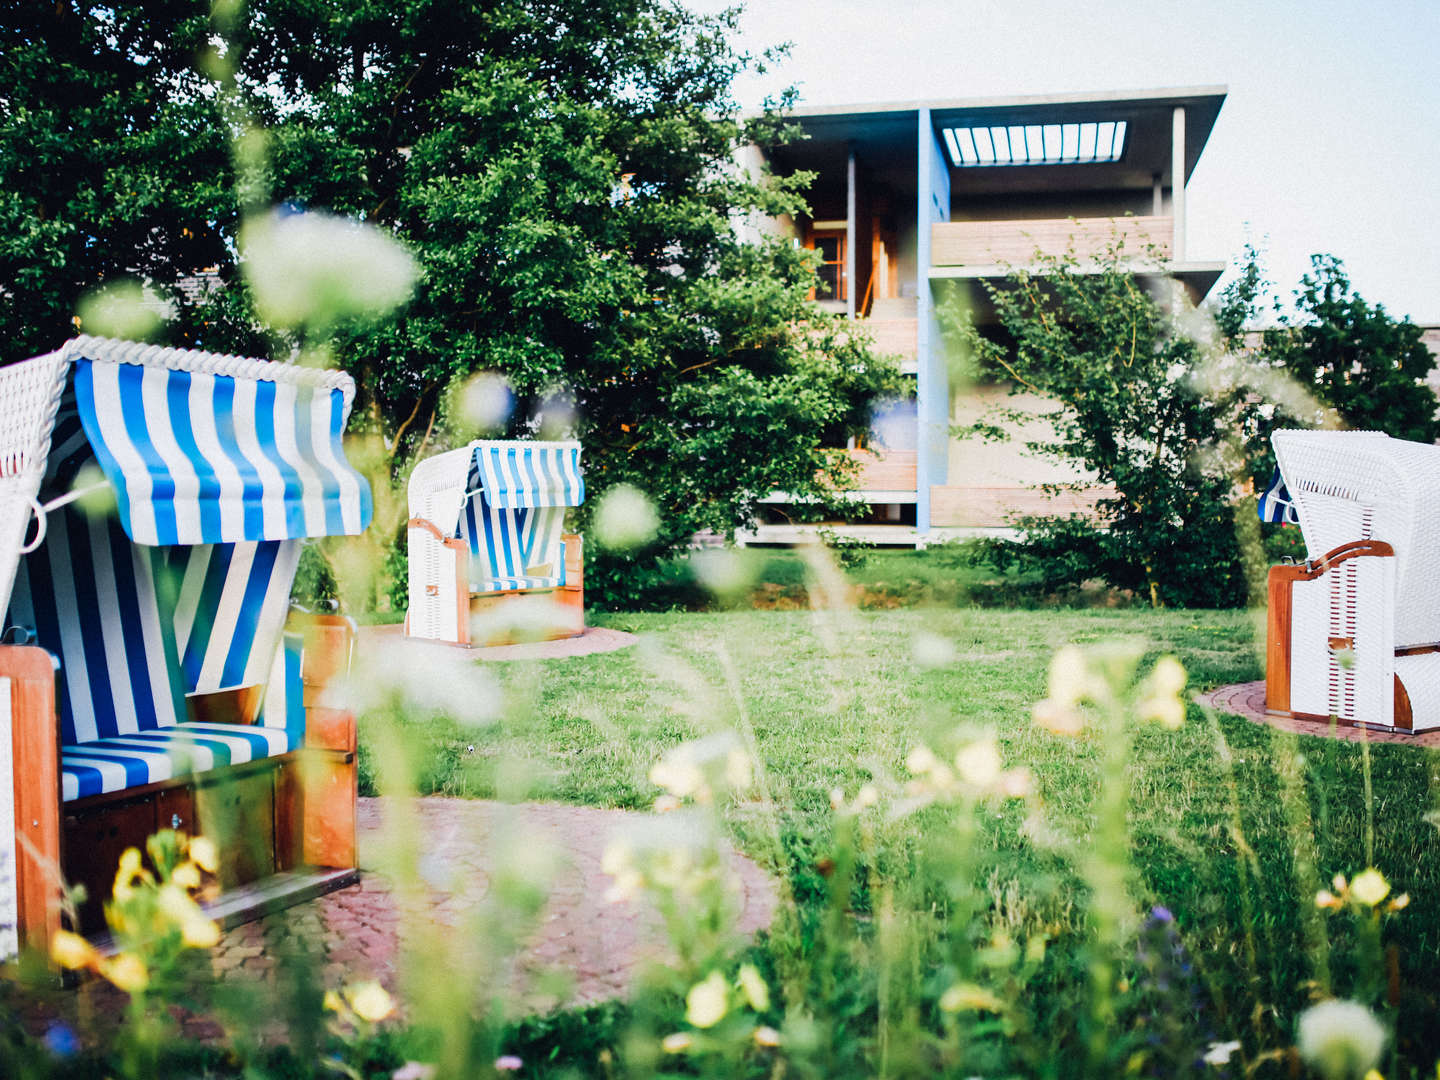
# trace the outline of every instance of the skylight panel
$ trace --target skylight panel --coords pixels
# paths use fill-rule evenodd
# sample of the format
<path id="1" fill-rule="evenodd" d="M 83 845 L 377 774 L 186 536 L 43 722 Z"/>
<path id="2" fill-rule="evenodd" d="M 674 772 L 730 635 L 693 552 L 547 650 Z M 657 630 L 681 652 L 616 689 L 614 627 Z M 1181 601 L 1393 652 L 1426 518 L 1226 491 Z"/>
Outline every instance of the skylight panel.
<path id="1" fill-rule="evenodd" d="M 1121 160 L 1125 149 L 1127 125 L 1125 121 L 1090 121 L 1056 124 L 958 126 L 944 128 L 941 134 L 952 163 L 960 167 L 980 167 L 1070 164 L 1111 163 Z"/>

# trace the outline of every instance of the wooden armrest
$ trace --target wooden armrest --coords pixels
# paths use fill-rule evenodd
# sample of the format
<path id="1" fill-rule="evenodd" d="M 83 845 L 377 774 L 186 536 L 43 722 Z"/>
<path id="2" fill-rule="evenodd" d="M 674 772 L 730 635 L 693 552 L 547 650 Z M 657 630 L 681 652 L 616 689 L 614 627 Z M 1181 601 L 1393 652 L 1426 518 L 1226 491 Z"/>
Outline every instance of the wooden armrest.
<path id="1" fill-rule="evenodd" d="M 1316 559 L 1303 564 L 1289 565 L 1278 565 L 1271 568 L 1271 574 L 1273 578 L 1296 580 L 1312 580 L 1322 575 L 1327 571 L 1353 558 L 1366 557 L 1395 557 L 1393 547 L 1384 541 L 1372 540 L 1361 540 L 1340 545 Z"/>

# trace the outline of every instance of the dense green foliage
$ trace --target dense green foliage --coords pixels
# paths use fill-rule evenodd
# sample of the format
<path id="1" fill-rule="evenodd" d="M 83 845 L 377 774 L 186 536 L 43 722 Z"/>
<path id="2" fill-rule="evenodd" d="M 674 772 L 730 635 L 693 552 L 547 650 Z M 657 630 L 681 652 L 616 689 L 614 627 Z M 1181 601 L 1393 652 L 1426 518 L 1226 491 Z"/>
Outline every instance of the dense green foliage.
<path id="1" fill-rule="evenodd" d="M 1392 316 L 1381 303 L 1372 305 L 1354 291 L 1341 261 L 1333 255 L 1314 255 L 1311 272 L 1303 276 L 1293 295 L 1293 311 L 1279 311 L 1278 325 L 1264 330 L 1255 362 L 1287 375 L 1313 394 L 1315 407 L 1265 409 L 1254 418 L 1252 455 L 1257 472 L 1268 477 L 1273 458 L 1268 442 L 1270 432 L 1282 426 L 1317 426 L 1325 422 L 1324 406 L 1334 410 L 1343 426 L 1359 430 L 1378 430 L 1397 438 L 1429 443 L 1440 441 L 1440 403 L 1426 381 L 1435 366 L 1435 358 L 1422 340 L 1422 330 L 1408 319 Z"/>
<path id="2" fill-rule="evenodd" d="M 1338 258 L 1318 255 L 1294 294 L 1294 309 L 1256 339 L 1247 331 L 1266 286 L 1256 252 L 1249 250 L 1237 276 L 1206 313 L 1164 300 L 1127 266 L 1118 248 L 1095 273 L 1069 259 L 1042 259 L 1037 272 L 1017 272 L 1005 283 L 987 287 L 998 325 L 976 328 L 954 302 L 946 309 L 947 320 L 976 356 L 981 377 L 1005 379 L 1013 392 L 1036 391 L 1062 405 L 1053 418 L 1057 438 L 1030 443 L 1041 454 L 1078 465 L 1098 484 L 1112 486 L 1116 495 L 1100 500 L 1097 516 L 1039 517 L 1017 522 L 1028 530 L 1024 542 L 991 544 L 991 560 L 1002 570 L 1020 571 L 1057 590 L 1096 578 L 1160 604 L 1220 607 L 1239 605 L 1256 595 L 1258 558 L 1241 558 L 1246 543 L 1273 555 L 1295 553 L 1297 537 L 1273 527 L 1258 535 L 1245 483 L 1264 486 L 1274 465 L 1268 438 L 1277 427 L 1331 425 L 1382 430 L 1396 437 L 1432 442 L 1440 437 L 1436 396 L 1424 382 L 1435 363 L 1417 327 L 1356 296 Z M 1007 410 L 981 433 L 1006 438 L 1006 422 L 1021 415 Z"/>
<path id="3" fill-rule="evenodd" d="M 7 86 L 0 125 L 1 327 L 17 359 L 63 340 L 80 294 L 127 271 L 165 292 L 185 273 L 214 264 L 225 288 L 187 300 L 167 335 L 216 349 L 286 355 L 297 345 L 352 370 L 360 387 L 356 422 L 383 438 L 382 477 L 401 481 L 408 461 L 479 433 L 575 435 L 585 443 L 590 498 L 628 481 L 658 502 L 662 530 L 649 550 L 592 565 L 590 587 L 603 593 L 702 527 L 725 531 L 747 520 L 755 499 L 777 488 L 824 497 L 846 466 L 820 449 L 867 425 L 870 397 L 893 386 L 894 371 L 804 302 L 813 277 L 809 255 L 775 239 L 743 239 L 735 225 L 752 216 L 800 211 L 807 178 L 751 177 L 731 167 L 737 143 L 769 144 L 790 134 L 773 113 L 742 121 L 729 87 L 754 59 L 731 48 L 735 14 L 699 15 L 670 0 L 601 0 L 312 4 L 305 0 L 223 4 L 212 23 L 203 4 L 46 5 L 10 11 L 3 29 Z M 262 330 L 236 272 L 234 243 L 242 216 L 276 204 L 327 210 L 389 229 L 411 247 L 422 273 L 414 301 L 393 322 L 310 327 L 305 337 Z M 511 408 L 460 391 L 481 371 L 503 376 Z"/>
<path id="4" fill-rule="evenodd" d="M 1081 268 L 1073 258 L 1044 259 L 1035 271 L 1018 270 L 1002 283 L 986 284 L 997 325 L 978 328 L 954 301 L 944 309 L 949 328 L 969 345 L 982 377 L 1006 379 L 1012 391 L 1039 393 L 1062 406 L 1052 417 L 1055 437 L 1026 444 L 1037 453 L 1081 466 L 1094 482 L 1115 492 L 1099 502 L 1097 517 L 1025 519 L 1026 543 L 994 545 L 994 559 L 1003 567 L 1018 565 L 1056 588 L 1095 577 L 1138 594 L 1157 605 L 1226 607 L 1245 602 L 1248 587 L 1231 507 L 1234 480 L 1218 442 L 1234 416 L 1234 398 L 1214 381 L 1195 377 L 1215 356 L 1186 326 L 1179 296 L 1157 295 L 1127 268 L 1128 255 L 1116 248 L 1098 268 Z M 1004 438 L 1006 422 L 1023 417 L 1004 410 L 988 434 Z"/>
<path id="5" fill-rule="evenodd" d="M 56 348 L 75 331 L 72 318 L 85 294 L 133 274 L 168 285 L 201 268 L 229 260 L 225 237 L 233 238 L 236 216 L 228 174 L 229 140 L 207 80 L 194 68 L 194 60 L 207 46 L 210 24 L 207 5 L 173 0 L 165 3 L 124 3 L 93 7 L 71 3 L 6 4 L 0 19 L 0 340 L 5 342 L 0 364 Z"/>

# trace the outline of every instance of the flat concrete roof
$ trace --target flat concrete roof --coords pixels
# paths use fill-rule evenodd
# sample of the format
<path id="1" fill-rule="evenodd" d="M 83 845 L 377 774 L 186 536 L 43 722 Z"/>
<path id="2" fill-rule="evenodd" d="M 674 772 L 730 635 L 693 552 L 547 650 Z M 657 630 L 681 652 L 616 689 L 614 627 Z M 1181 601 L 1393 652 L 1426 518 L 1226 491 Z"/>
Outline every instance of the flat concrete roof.
<path id="1" fill-rule="evenodd" d="M 1171 118 L 1174 107 L 1186 107 L 1185 161 L 1187 177 L 1194 169 L 1225 99 L 1227 87 L 1218 85 L 1141 90 L 968 98 L 795 107 L 788 114 L 810 138 L 775 150 L 777 166 L 826 170 L 842 146 L 889 159 L 902 154 L 913 160 L 916 125 L 920 109 L 929 109 L 936 134 L 948 127 L 1126 120 L 1128 129 L 1124 154 L 1118 162 L 1050 165 L 1012 165 L 980 168 L 951 166 L 952 182 L 961 182 L 965 192 L 980 194 L 1025 191 L 1150 188 L 1156 172 L 1167 186 L 1172 182 Z"/>

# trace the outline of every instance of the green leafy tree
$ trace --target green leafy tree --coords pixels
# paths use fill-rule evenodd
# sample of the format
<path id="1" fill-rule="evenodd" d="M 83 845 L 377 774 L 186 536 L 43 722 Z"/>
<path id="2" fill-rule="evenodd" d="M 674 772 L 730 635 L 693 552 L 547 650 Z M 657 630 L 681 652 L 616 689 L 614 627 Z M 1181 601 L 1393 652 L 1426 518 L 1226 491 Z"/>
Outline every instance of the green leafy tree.
<path id="1" fill-rule="evenodd" d="M 169 287 L 196 269 L 229 260 L 225 237 L 234 235 L 235 215 L 228 176 L 229 141 L 207 79 L 195 69 L 195 60 L 208 46 L 211 24 L 208 6 L 191 2 L 85 4 L 58 2 L 6 4 L 0 16 L 0 339 L 5 342 L 0 362 L 9 363 L 54 348 L 75 332 L 73 318 L 85 295 L 134 277 Z"/>
<path id="2" fill-rule="evenodd" d="M 489 3 L 258 0 L 247 7 L 222 4 L 213 23 L 179 2 L 143 19 L 149 41 L 178 26 L 171 63 L 151 68 L 127 38 L 106 45 L 137 88 L 179 116 L 122 118 L 122 128 L 201 128 L 208 156 L 178 171 L 171 155 L 136 153 L 134 171 L 152 188 L 201 207 L 190 219 L 157 205 L 151 232 L 200 220 L 215 238 L 198 259 L 141 260 L 134 235 L 90 226 L 94 239 L 143 276 L 169 282 L 198 265 L 216 263 L 225 286 L 185 325 L 207 348 L 285 354 L 298 345 L 351 370 L 360 386 L 357 421 L 377 437 L 383 472 L 401 482 L 407 462 L 475 435 L 573 434 L 584 440 L 591 500 L 622 481 L 639 487 L 659 503 L 661 527 L 640 553 L 593 556 L 591 591 L 634 576 L 700 528 L 728 530 L 748 520 L 756 499 L 777 488 L 824 499 L 846 480 L 846 462 L 822 448 L 865 426 L 870 398 L 895 387 L 895 370 L 804 302 L 813 280 L 812 257 L 775 238 L 743 240 L 736 226 L 748 218 L 800 212 L 807 176 L 750 178 L 732 165 L 738 143 L 774 144 L 792 134 L 774 112 L 742 121 L 730 92 L 734 78 L 757 59 L 732 48 L 736 14 L 700 15 L 671 0 L 493 0 Z M 422 272 L 415 298 L 399 318 L 378 326 L 347 322 L 280 333 L 264 330 L 234 265 L 239 216 L 273 204 L 322 209 L 390 229 L 410 246 Z M 462 384 L 481 371 L 503 376 L 514 403 L 508 413 L 476 415 Z M 96 83 L 77 45 L 66 107 L 47 115 L 43 131 L 64 129 Z M 78 287 L 37 273 L 25 292 L 41 293 L 54 321 L 72 311 Z M 68 10 L 92 39 L 105 39 L 109 8 Z M 34 67 L 54 48 L 48 24 L 35 29 Z M 194 59 L 219 81 L 201 86 L 183 66 Z M 15 122 L 15 143 L 44 133 L 24 118 Z M 123 181 L 110 177 L 92 199 L 105 204 Z M 86 159 L 67 142 L 55 168 Z M 12 221 L 44 220 L 33 207 L 17 206 Z M 236 166 L 224 151 L 233 134 Z"/>
<path id="3" fill-rule="evenodd" d="M 1101 485 L 1114 491 L 1099 501 L 1096 516 L 1024 518 L 1025 542 L 991 545 L 992 558 L 1003 566 L 1019 564 L 1053 587 L 1072 586 L 1094 577 L 1135 592 L 1155 605 L 1230 606 L 1244 602 L 1248 587 L 1233 517 L 1234 459 L 1216 438 L 1233 420 L 1236 398 L 1196 375 L 1216 359 L 1188 328 L 1179 296 L 1153 294 L 1125 265 L 1126 253 L 1116 245 L 1098 267 L 1081 268 L 1073 257 L 1040 259 L 1035 270 L 1016 270 L 1006 281 L 987 286 L 996 324 L 981 331 L 957 304 L 948 302 L 944 321 L 966 341 L 982 377 L 1003 379 L 1013 392 L 1036 392 L 1056 402 L 1053 440 L 1039 439 L 1026 444 L 1035 453 L 1081 466 L 1092 479 L 1067 486 Z M 996 439 L 1025 414 L 1004 408 L 985 431 Z"/>
<path id="4" fill-rule="evenodd" d="M 1294 293 L 1294 313 L 1281 313 L 1277 326 L 1263 331 L 1260 362 L 1288 374 L 1315 396 L 1315 408 L 1277 410 L 1257 433 L 1262 443 L 1255 456 L 1262 465 L 1273 461 L 1268 445 L 1269 432 L 1280 426 L 1316 426 L 1324 421 L 1324 406 L 1332 408 L 1346 427 L 1382 431 L 1397 438 L 1430 443 L 1440 440 L 1437 396 L 1426 383 L 1436 359 L 1422 340 L 1422 330 L 1408 319 L 1393 317 L 1381 304 L 1370 304 L 1355 292 L 1340 260 L 1332 255 L 1315 255 Z"/>

